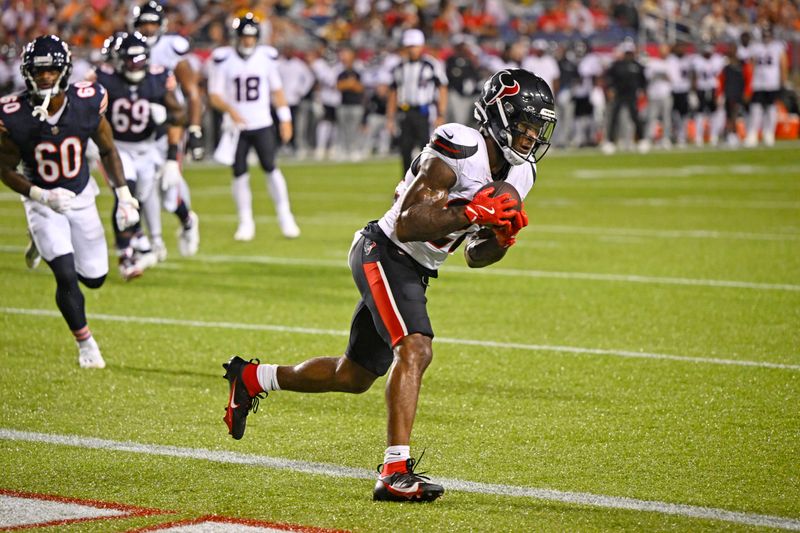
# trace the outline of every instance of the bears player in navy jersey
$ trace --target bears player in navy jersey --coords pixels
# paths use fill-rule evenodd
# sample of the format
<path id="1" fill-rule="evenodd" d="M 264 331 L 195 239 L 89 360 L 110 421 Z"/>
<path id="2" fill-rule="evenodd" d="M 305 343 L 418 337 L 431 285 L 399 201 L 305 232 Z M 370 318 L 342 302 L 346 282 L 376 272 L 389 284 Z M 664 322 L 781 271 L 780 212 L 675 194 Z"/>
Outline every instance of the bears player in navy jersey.
<path id="1" fill-rule="evenodd" d="M 437 127 L 430 142 L 412 163 L 399 189 L 400 195 L 384 216 L 356 233 L 349 255 L 352 274 L 361 296 L 352 318 L 348 347 L 342 357 L 316 357 L 294 366 L 282 366 L 234 357 L 223 365 L 229 385 L 229 398 L 224 420 L 232 437 L 239 440 L 244 434 L 248 412 L 257 405 L 262 392 L 278 391 L 362 393 L 380 376 L 389 372 L 385 394 L 388 413 L 387 445 L 372 499 L 380 501 L 432 501 L 442 495 L 445 488 L 414 472 L 415 461 L 410 455 L 410 441 L 423 374 L 431 362 L 433 333 L 426 307 L 426 288 L 443 262 L 464 241 L 464 255 L 469 267 L 481 268 L 501 260 L 527 222 L 526 214 L 508 192 L 493 197 L 491 182 L 501 180 L 525 198 L 536 178 L 536 164 L 547 152 L 556 122 L 553 93 L 545 81 L 524 69 L 509 69 L 496 72 L 485 84 L 474 109 L 480 131 L 454 122 Z"/>
<path id="2" fill-rule="evenodd" d="M 87 142 L 91 137 L 97 145 L 115 195 L 115 221 L 120 228 L 129 228 L 139 221 L 138 204 L 125 183 L 121 161 L 115 147 L 111 127 L 104 115 L 108 100 L 106 90 L 100 85 L 86 81 L 68 85 L 72 63 L 68 45 L 54 34 L 36 38 L 24 48 L 21 69 L 28 90 L 0 99 L 0 118 L 3 127 L 0 133 L 0 178 L 9 187 L 22 195 L 29 229 L 42 258 L 48 263 L 56 279 L 56 303 L 78 344 L 78 362 L 82 368 L 104 368 L 105 362 L 87 324 L 84 301 L 78 282 L 90 288 L 99 288 L 103 283 L 108 271 L 107 248 L 103 228 L 95 203 L 97 185 L 91 177 L 85 155 Z M 21 162 L 22 174 L 15 170 Z"/>
<path id="3" fill-rule="evenodd" d="M 199 218 L 191 208 L 189 187 L 181 172 L 180 149 L 186 136 L 189 152 L 197 161 L 204 157 L 204 143 L 201 125 L 203 108 L 198 83 L 199 75 L 190 62 L 190 45 L 187 39 L 179 35 L 166 33 L 167 21 L 164 15 L 164 9 L 158 1 L 149 0 L 134 7 L 129 24 L 132 31 L 137 31 L 145 37 L 150 47 L 150 64 L 165 67 L 174 74 L 180 89 L 177 93 L 182 104 L 186 101 L 188 125 L 184 130 L 183 125 L 172 124 L 158 134 L 158 145 L 163 163 L 161 174 L 162 196 L 164 209 L 176 215 L 182 224 L 178 242 L 181 255 L 191 256 L 197 253 L 199 242 Z M 148 220 L 152 215 L 145 209 L 145 216 Z"/>
<path id="4" fill-rule="evenodd" d="M 144 37 L 137 32 L 131 33 L 120 32 L 108 38 L 103 49 L 106 63 L 99 66 L 91 76 L 108 91 L 110 121 L 128 185 L 141 204 L 152 242 L 152 247 L 138 225 L 130 230 L 122 231 L 115 225 L 116 244 L 120 257 L 130 256 L 133 252 L 130 244 L 132 231 L 138 236 L 137 257 L 132 269 L 126 269 L 121 263 L 121 274 L 125 280 L 141 275 L 142 269 L 166 258 L 166 249 L 162 237 L 160 194 L 157 186 L 160 156 L 155 140 L 158 127 L 164 124 L 182 124 L 184 112 L 174 93 L 176 83 L 173 75 L 163 67 L 149 65 L 149 47 Z M 178 146 L 173 146 L 169 156 L 174 162 Z"/>

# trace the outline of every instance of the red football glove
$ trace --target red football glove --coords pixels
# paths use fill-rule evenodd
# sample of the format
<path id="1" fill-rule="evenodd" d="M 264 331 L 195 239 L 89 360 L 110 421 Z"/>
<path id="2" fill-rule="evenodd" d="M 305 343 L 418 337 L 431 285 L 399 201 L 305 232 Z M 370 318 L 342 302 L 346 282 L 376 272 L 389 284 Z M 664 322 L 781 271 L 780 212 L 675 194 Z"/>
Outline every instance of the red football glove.
<path id="1" fill-rule="evenodd" d="M 497 228 L 494 229 L 496 239 L 500 247 L 507 248 L 515 244 L 516 240 L 515 238 L 521 229 L 528 225 L 528 217 L 524 210 L 517 211 L 514 217 L 510 221 L 510 225 Z"/>
<path id="2" fill-rule="evenodd" d="M 518 202 L 510 197 L 509 193 L 505 193 L 497 197 L 490 196 L 494 191 L 494 187 L 489 187 L 477 193 L 469 204 L 465 208 L 465 214 L 471 224 L 487 225 L 505 227 L 511 227 L 511 221 L 518 212 L 515 208 Z"/>

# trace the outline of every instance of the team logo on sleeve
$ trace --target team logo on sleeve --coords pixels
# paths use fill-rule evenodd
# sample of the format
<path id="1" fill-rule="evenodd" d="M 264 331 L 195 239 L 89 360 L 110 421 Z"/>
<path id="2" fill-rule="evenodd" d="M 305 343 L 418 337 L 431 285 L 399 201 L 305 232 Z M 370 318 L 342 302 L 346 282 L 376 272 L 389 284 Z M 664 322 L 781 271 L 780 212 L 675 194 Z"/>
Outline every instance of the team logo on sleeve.
<path id="1" fill-rule="evenodd" d="M 364 255 L 369 255 L 372 251 L 377 245 L 377 243 L 371 240 L 367 239 L 366 238 L 363 245 L 363 249 Z"/>
<path id="2" fill-rule="evenodd" d="M 513 96 L 519 93 L 521 88 L 520 85 L 508 71 L 501 71 L 496 78 L 494 83 L 487 88 L 487 94 L 488 100 L 485 98 L 485 104 L 490 105 L 507 96 Z M 487 83 L 487 85 L 491 83 L 491 78 Z"/>

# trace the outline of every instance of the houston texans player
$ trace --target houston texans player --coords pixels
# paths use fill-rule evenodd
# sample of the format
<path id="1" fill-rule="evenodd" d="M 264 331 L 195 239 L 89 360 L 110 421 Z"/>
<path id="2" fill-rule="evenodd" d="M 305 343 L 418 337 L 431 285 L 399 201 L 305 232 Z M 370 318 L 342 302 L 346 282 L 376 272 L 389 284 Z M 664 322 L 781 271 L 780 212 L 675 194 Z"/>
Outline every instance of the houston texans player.
<path id="1" fill-rule="evenodd" d="M 82 368 L 104 368 L 105 362 L 87 324 L 84 301 L 78 281 L 90 288 L 99 288 L 103 283 L 108 271 L 107 248 L 103 228 L 95 203 L 98 187 L 90 175 L 85 156 L 87 142 L 91 137 L 97 145 L 115 195 L 115 222 L 121 229 L 130 227 L 139 221 L 138 204 L 125 182 L 122 165 L 114 144 L 112 128 L 104 116 L 109 97 L 101 85 L 86 81 L 68 85 L 72 65 L 69 47 L 56 35 L 45 35 L 37 38 L 26 46 L 22 55 L 21 69 L 27 88 L 26 92 L 0 98 L 0 119 L 3 125 L 0 138 L 0 177 L 7 186 L 22 195 L 30 233 L 38 251 L 51 268 L 56 279 L 56 303 L 78 344 L 78 362 Z M 22 174 L 15 169 L 22 163 Z"/>
<path id="2" fill-rule="evenodd" d="M 405 175 L 398 199 L 379 221 L 373 221 L 356 234 L 349 255 L 350 267 L 361 297 L 352 318 L 348 348 L 342 357 L 316 357 L 294 366 L 280 366 L 234 356 L 224 366 L 229 384 L 229 399 L 224 420 L 232 437 L 239 440 L 243 435 L 249 410 L 257 407 L 261 392 L 279 391 L 364 393 L 378 377 L 389 372 L 386 389 L 388 415 L 387 446 L 373 494 L 374 501 L 433 501 L 444 493 L 443 487 L 416 473 L 409 445 L 423 373 L 432 360 L 433 332 L 426 308 L 426 287 L 444 261 L 464 240 L 466 264 L 477 269 L 501 260 L 521 229 L 527 225 L 527 216 L 507 193 L 492 197 L 492 188 L 483 188 L 493 181 L 502 180 L 516 188 L 523 199 L 534 184 L 537 163 L 547 153 L 556 122 L 553 94 L 545 81 L 524 69 L 499 70 L 485 84 L 474 111 L 481 130 L 454 123 L 440 126 Z"/>
<path id="3" fill-rule="evenodd" d="M 92 75 L 108 92 L 110 121 L 128 185 L 141 204 L 152 240 L 152 254 L 145 253 L 150 249 L 148 238 L 140 236 L 138 249 L 141 254 L 134 265 L 135 270 L 121 270 L 122 277 L 126 280 L 141 274 L 141 269 L 165 258 L 161 252 L 166 250 L 162 237 L 160 210 L 160 197 L 157 185 L 161 160 L 155 138 L 157 128 L 166 123 L 172 125 L 182 123 L 184 112 L 174 93 L 176 83 L 173 75 L 163 67 L 149 65 L 149 47 L 145 38 L 137 32 L 131 33 L 120 32 L 108 38 L 104 47 L 105 61 Z M 123 231 L 114 225 L 118 253 L 122 258 L 131 254 L 131 230 Z M 137 224 L 132 231 L 140 230 Z M 174 161 L 175 153 L 169 155 Z"/>
<path id="4" fill-rule="evenodd" d="M 272 197 L 281 231 L 286 238 L 298 238 L 301 232 L 292 214 L 285 177 L 275 163 L 277 149 L 275 131 L 271 110 L 273 105 L 279 122 L 279 134 L 283 142 L 288 142 L 292 135 L 292 117 L 285 96 L 277 62 L 277 52 L 274 48 L 258 44 L 260 36 L 260 21 L 250 13 L 233 20 L 232 27 L 235 33 L 236 47 L 225 46 L 215 49 L 212 56 L 213 63 L 208 82 L 209 104 L 226 115 L 223 122 L 231 149 L 233 178 L 232 191 L 238 214 L 239 224 L 234 236 L 234 240 L 247 241 L 254 239 L 255 233 L 247 157 L 253 147 L 265 172 L 268 189 Z"/>

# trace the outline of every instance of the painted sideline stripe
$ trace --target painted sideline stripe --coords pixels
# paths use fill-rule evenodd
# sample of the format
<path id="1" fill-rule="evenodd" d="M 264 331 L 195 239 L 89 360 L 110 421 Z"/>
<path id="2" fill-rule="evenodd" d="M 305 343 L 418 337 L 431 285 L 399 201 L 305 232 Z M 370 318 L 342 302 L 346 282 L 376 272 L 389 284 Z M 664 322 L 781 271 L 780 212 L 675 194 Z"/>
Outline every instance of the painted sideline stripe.
<path id="1" fill-rule="evenodd" d="M 446 273 L 473 274 L 487 276 L 522 277 L 560 279 L 571 279 L 593 281 L 601 281 L 675 285 L 754 289 L 759 290 L 800 291 L 800 285 L 764 283 L 724 280 L 683 278 L 576 272 L 568 272 L 499 268 L 475 269 L 459 266 L 443 266 L 442 271 Z M 349 268 L 345 258 L 338 260 L 312 259 L 266 256 L 214 255 L 201 254 L 185 260 L 212 263 L 250 263 L 301 266 L 311 266 Z"/>
<path id="2" fill-rule="evenodd" d="M 667 514 L 701 519 L 716 520 L 748 525 L 779 528 L 800 531 L 800 519 L 735 511 L 724 509 L 577 492 L 572 492 L 541 488 L 474 482 L 455 479 L 438 479 L 447 489 L 465 492 L 503 496 L 531 498 L 585 506 Z M 20 431 L 2 428 L 0 432 L 0 439 L 15 441 L 33 442 L 84 448 L 201 460 L 229 464 L 248 465 L 332 477 L 375 480 L 375 472 L 368 470 L 344 466 L 224 451 L 108 440 L 96 438 Z"/>
<path id="3" fill-rule="evenodd" d="M 437 343 L 490 348 L 515 349 L 539 352 L 549 352 L 609 356 L 644 359 L 667 360 L 695 363 L 768 368 L 795 371 L 800 371 L 800 365 L 761 361 L 689 356 L 620 350 L 551 345 L 488 341 L 437 336 L 433 342 Z M 208 328 L 259 331 L 267 331 L 316 335 L 327 335 L 345 337 L 349 335 L 349 331 L 268 324 L 252 324 L 229 322 L 205 321 L 154 317 L 126 316 L 95 313 L 89 315 L 90 320 L 104 320 L 118 322 Z M 61 318 L 61 314 L 54 310 L 0 307 L 0 313 L 17 315 L 42 316 Z"/>
<path id="4" fill-rule="evenodd" d="M 757 290 L 770 290 L 800 292 L 800 285 L 705 279 L 597 273 L 577 272 L 567 272 L 501 268 L 475 269 L 458 266 L 446 266 L 441 269 L 446 273 L 471 274 L 489 276 L 520 277 L 555 279 L 569 279 L 589 281 L 600 281 L 666 285 L 693 286 L 752 289 Z M 212 255 L 201 254 L 182 260 L 205 263 L 246 263 L 300 266 L 313 266 L 339 268 L 349 268 L 345 257 L 341 260 L 334 260 L 263 256 L 231 255 Z M 0 252 L 16 253 L 25 249 L 15 246 L 0 246 Z"/>

